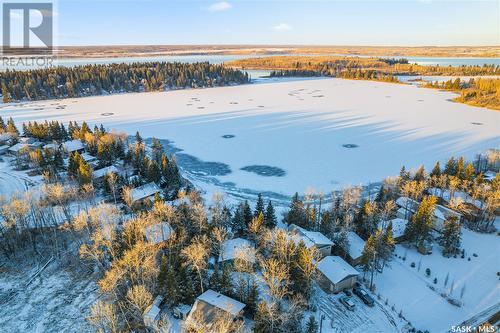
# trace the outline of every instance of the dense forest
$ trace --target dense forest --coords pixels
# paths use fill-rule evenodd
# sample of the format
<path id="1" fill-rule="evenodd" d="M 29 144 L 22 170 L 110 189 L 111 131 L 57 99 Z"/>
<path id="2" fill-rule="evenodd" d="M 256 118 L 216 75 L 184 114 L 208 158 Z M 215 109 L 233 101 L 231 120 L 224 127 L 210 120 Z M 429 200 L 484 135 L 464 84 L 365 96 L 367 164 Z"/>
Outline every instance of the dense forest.
<path id="1" fill-rule="evenodd" d="M 296 73 L 292 71 L 313 71 L 324 76 L 340 76 L 339 74 L 345 71 L 351 71 L 356 69 L 369 70 L 375 70 L 383 74 L 402 75 L 500 75 L 500 66 L 490 65 L 476 66 L 461 66 L 457 67 L 449 66 L 426 66 L 414 64 L 410 64 L 407 59 L 366 58 L 354 57 L 330 56 L 276 56 L 274 57 L 266 57 L 245 59 L 237 60 L 226 63 L 226 65 L 237 68 L 250 69 L 288 70 L 290 74 Z"/>
<path id="2" fill-rule="evenodd" d="M 59 67 L 26 71 L 8 70 L 0 74 L 3 102 L 27 100 L 34 100 L 88 96 L 124 92 L 161 91 L 168 89 L 209 87 L 248 83 L 249 79 L 246 73 L 220 65 L 216 65 L 204 62 L 190 64 L 186 63 L 149 62 L 145 63 L 95 65 L 88 65 L 72 67 Z"/>
<path id="3" fill-rule="evenodd" d="M 456 96 L 455 101 L 481 107 L 487 107 L 493 109 L 500 110 L 500 79 L 488 79 L 484 78 L 472 79 L 468 81 L 463 81 L 458 78 L 457 79 L 440 82 L 430 82 L 425 85 L 425 87 L 442 89 L 454 91 L 461 94 L 457 98 Z"/>

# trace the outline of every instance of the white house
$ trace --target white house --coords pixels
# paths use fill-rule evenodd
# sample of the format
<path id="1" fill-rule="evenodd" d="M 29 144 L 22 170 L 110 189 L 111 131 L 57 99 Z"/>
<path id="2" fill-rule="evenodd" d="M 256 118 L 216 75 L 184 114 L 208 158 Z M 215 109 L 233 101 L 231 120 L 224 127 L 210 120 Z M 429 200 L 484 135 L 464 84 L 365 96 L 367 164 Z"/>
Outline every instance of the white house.
<path id="1" fill-rule="evenodd" d="M 310 248 L 314 246 L 323 256 L 327 256 L 331 254 L 331 249 L 334 244 L 331 240 L 321 233 L 313 231 L 309 231 L 293 224 L 291 224 L 288 229 L 292 235 L 291 237 L 297 245 L 301 241 L 303 241 L 306 247 Z"/>
<path id="2" fill-rule="evenodd" d="M 325 292 L 332 293 L 337 293 L 353 287 L 359 275 L 359 272 L 340 257 L 338 256 L 328 256 L 319 261 L 317 268 L 319 272 L 318 277 L 318 283 Z"/>
<path id="3" fill-rule="evenodd" d="M 8 152 L 12 154 L 17 156 L 18 155 L 22 152 L 25 151 L 29 151 L 30 147 L 29 144 L 20 142 L 8 148 Z"/>
<path id="4" fill-rule="evenodd" d="M 209 289 L 199 296 L 197 298 L 194 304 L 188 317 L 188 319 L 200 310 L 202 317 L 208 323 L 212 322 L 218 313 L 220 312 L 228 314 L 235 319 L 243 315 L 243 310 L 246 305 L 236 300 L 219 293 L 213 290 Z"/>
<path id="5" fill-rule="evenodd" d="M 169 223 L 165 222 L 161 222 L 161 223 L 154 224 L 150 226 L 146 227 L 145 232 L 146 239 L 151 243 L 154 244 L 158 244 L 169 239 L 173 231 Z"/>
<path id="6" fill-rule="evenodd" d="M 222 245 L 221 252 L 219 256 L 218 262 L 232 261 L 238 257 L 238 251 L 244 251 L 249 248 L 254 248 L 251 242 L 245 239 L 241 238 L 233 238 L 235 239 L 226 240 Z M 255 263 L 255 257 L 250 257 L 249 260 Z"/>

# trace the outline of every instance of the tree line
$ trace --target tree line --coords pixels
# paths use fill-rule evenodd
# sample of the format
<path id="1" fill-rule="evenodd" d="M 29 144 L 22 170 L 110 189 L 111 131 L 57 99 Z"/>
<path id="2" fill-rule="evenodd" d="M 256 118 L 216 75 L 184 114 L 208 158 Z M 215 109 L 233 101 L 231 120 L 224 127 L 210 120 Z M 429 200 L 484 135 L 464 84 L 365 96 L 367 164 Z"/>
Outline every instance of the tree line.
<path id="1" fill-rule="evenodd" d="M 124 92 L 163 91 L 169 89 L 196 88 L 248 83 L 249 79 L 246 73 L 223 66 L 211 64 L 207 62 L 189 63 L 145 62 L 147 63 L 115 64 L 98 65 L 93 64 L 71 67 L 60 67 L 22 71 L 10 70 L 0 73 L 0 78 L 3 102 L 62 98 L 90 96 Z"/>

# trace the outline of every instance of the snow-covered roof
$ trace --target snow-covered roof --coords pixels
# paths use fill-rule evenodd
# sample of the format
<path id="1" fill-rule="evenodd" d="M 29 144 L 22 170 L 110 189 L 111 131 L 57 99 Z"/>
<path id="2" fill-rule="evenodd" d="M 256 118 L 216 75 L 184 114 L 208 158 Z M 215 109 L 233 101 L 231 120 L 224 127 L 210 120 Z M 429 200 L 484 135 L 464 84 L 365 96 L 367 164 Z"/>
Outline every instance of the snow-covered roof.
<path id="1" fill-rule="evenodd" d="M 10 140 L 13 136 L 12 134 L 8 133 L 1 133 L 0 136 L 0 142 L 2 142 Z"/>
<path id="2" fill-rule="evenodd" d="M 81 156 L 86 162 L 91 162 L 97 160 L 97 158 L 96 157 L 91 155 L 87 153 L 82 153 Z"/>
<path id="3" fill-rule="evenodd" d="M 325 277 L 333 283 L 336 284 L 349 277 L 355 276 L 359 275 L 359 272 L 340 257 L 338 256 L 327 256 L 321 260 L 318 264 L 317 268 Z"/>
<path id="4" fill-rule="evenodd" d="M 362 254 L 365 245 L 365 241 L 359 236 L 354 232 L 350 231 L 347 234 L 349 246 L 349 256 L 353 259 L 359 258 Z"/>
<path id="5" fill-rule="evenodd" d="M 32 137 L 20 137 L 19 140 L 19 142 L 28 144 L 32 143 L 36 141 L 36 139 Z"/>
<path id="6" fill-rule="evenodd" d="M 230 260 L 234 260 L 238 254 L 238 250 L 243 250 L 246 248 L 251 248 L 253 247 L 250 241 L 242 238 L 233 238 L 235 239 L 226 240 L 222 245 L 221 252 L 222 252 L 219 256 L 219 262 Z M 255 258 L 250 258 L 251 262 L 255 262 Z"/>
<path id="7" fill-rule="evenodd" d="M 291 238 L 294 242 L 298 244 L 302 240 L 307 248 L 314 246 L 318 248 L 325 246 L 333 246 L 333 242 L 324 235 L 322 233 L 313 231 L 309 231 L 301 227 L 291 224 L 289 229 L 293 234 Z"/>
<path id="8" fill-rule="evenodd" d="M 161 302 L 163 301 L 163 297 L 161 296 L 157 296 L 153 302 L 145 311 L 143 316 L 145 325 L 150 327 L 154 327 L 156 323 L 159 319 L 159 315 L 161 311 L 160 306 Z"/>
<path id="9" fill-rule="evenodd" d="M 67 141 L 62 144 L 64 150 L 69 153 L 72 152 L 84 149 L 85 147 L 85 145 L 79 140 L 69 140 L 71 141 Z"/>
<path id="10" fill-rule="evenodd" d="M 8 150 L 12 152 L 17 153 L 21 151 L 23 149 L 25 149 L 29 147 L 29 145 L 25 143 L 17 143 L 9 148 Z"/>
<path id="11" fill-rule="evenodd" d="M 217 308 L 229 313 L 234 316 L 238 315 L 244 308 L 246 305 L 236 300 L 219 293 L 213 290 L 209 289 L 199 296 L 197 297 L 197 301 L 202 301 Z M 193 308 L 193 310 L 196 306 L 196 302 Z"/>
<path id="12" fill-rule="evenodd" d="M 133 189 L 131 192 L 132 200 L 134 202 L 151 196 L 161 191 L 161 190 L 156 183 L 152 182 L 149 183 Z"/>
<path id="13" fill-rule="evenodd" d="M 114 165 L 106 167 L 100 169 L 94 170 L 92 174 L 94 178 L 98 179 L 103 177 L 109 173 L 114 173 L 119 174 L 119 171 Z"/>
<path id="14" fill-rule="evenodd" d="M 411 211 L 414 212 L 418 209 L 419 203 L 419 202 L 407 197 L 401 196 L 403 197 L 399 197 L 396 201 L 396 204 L 400 207 L 406 208 Z"/>
<path id="15" fill-rule="evenodd" d="M 496 177 L 497 173 L 493 171 L 486 171 L 484 174 L 484 176 L 485 180 L 490 181 L 491 181 Z"/>
<path id="16" fill-rule="evenodd" d="M 9 148 L 9 146 L 7 145 L 1 145 L 0 147 L 0 151 L 7 151 Z"/>
<path id="17" fill-rule="evenodd" d="M 481 200 L 475 199 L 472 198 L 468 193 L 461 191 L 454 191 L 453 196 L 454 197 L 451 196 L 451 192 L 449 190 L 436 188 L 429 188 L 428 190 L 430 194 L 435 196 L 440 197 L 447 202 L 450 202 L 451 198 L 455 198 L 459 198 L 464 202 L 469 203 L 477 207 L 477 208 L 481 208 L 482 204 Z"/>
<path id="18" fill-rule="evenodd" d="M 395 218 L 393 219 L 385 222 L 386 229 L 389 225 L 389 223 L 392 223 L 393 235 L 394 238 L 398 238 L 404 235 L 404 233 L 408 220 L 401 218 Z M 380 229 L 382 229 L 382 226 L 380 226 Z"/>
<path id="19" fill-rule="evenodd" d="M 147 240 L 152 243 L 155 244 L 168 240 L 170 236 L 172 233 L 172 229 L 169 223 L 165 222 L 162 222 L 146 227 L 145 232 Z"/>
<path id="20" fill-rule="evenodd" d="M 55 143 L 48 143 L 50 144 L 45 144 L 43 147 L 43 149 L 55 150 L 59 148 L 59 145 Z"/>

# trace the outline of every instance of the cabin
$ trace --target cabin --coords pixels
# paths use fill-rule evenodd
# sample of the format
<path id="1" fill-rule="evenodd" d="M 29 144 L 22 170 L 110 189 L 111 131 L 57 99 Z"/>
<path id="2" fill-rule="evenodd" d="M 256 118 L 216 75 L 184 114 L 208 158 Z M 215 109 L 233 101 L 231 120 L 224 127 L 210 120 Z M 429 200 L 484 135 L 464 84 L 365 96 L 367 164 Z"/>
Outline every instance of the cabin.
<path id="1" fill-rule="evenodd" d="M 487 181 L 491 182 L 496 178 L 497 174 L 498 173 L 490 170 L 484 173 L 484 179 Z"/>
<path id="2" fill-rule="evenodd" d="M 319 251 L 323 257 L 331 254 L 332 248 L 334 244 L 331 240 L 321 233 L 319 232 L 309 231 L 293 224 L 292 224 L 287 228 L 291 234 L 291 238 L 297 245 L 302 240 L 307 248 L 315 247 Z"/>
<path id="3" fill-rule="evenodd" d="M 54 153 L 60 149 L 60 145 L 56 143 L 47 143 L 49 144 L 45 144 L 43 147 L 44 150 L 48 150 Z"/>
<path id="4" fill-rule="evenodd" d="M 170 237 L 173 231 L 169 223 L 165 222 L 161 222 L 161 223 L 154 224 L 145 228 L 145 234 L 147 241 L 151 243 L 156 245 L 168 240 Z"/>
<path id="5" fill-rule="evenodd" d="M 236 238 L 228 240 L 223 242 L 219 256 L 218 263 L 224 262 L 229 263 L 233 263 L 238 256 L 240 251 L 244 251 L 249 248 L 254 248 L 251 242 L 245 239 L 241 238 Z M 251 257 L 248 259 L 255 263 L 255 257 Z"/>
<path id="6" fill-rule="evenodd" d="M 449 203 L 453 199 L 460 199 L 463 203 L 467 203 L 472 205 L 479 209 L 481 209 L 485 204 L 480 200 L 472 198 L 468 193 L 461 191 L 453 191 L 453 196 L 449 190 L 436 188 L 429 188 L 428 191 L 431 195 L 441 198 L 444 202 Z"/>
<path id="7" fill-rule="evenodd" d="M 116 167 L 112 165 L 113 166 L 110 166 L 99 169 L 94 170 L 92 174 L 93 179 L 98 182 L 103 180 L 106 175 L 110 173 L 114 173 L 118 175 L 121 174 L 120 170 Z"/>
<path id="8" fill-rule="evenodd" d="M 18 157 L 21 155 L 30 151 L 30 147 L 29 144 L 20 142 L 8 148 L 8 152 L 12 155 Z"/>
<path id="9" fill-rule="evenodd" d="M 153 199 L 155 195 L 156 194 L 161 192 L 161 190 L 157 184 L 153 182 L 151 182 L 146 184 L 133 189 L 132 188 L 131 195 L 131 200 L 133 205 L 138 205 L 148 199 Z"/>
<path id="10" fill-rule="evenodd" d="M 195 315 L 199 315 L 207 323 L 211 323 L 220 312 L 227 314 L 234 319 L 240 319 L 243 315 L 243 311 L 246 305 L 236 300 L 210 289 L 198 296 L 188 316 L 188 320 Z"/>
<path id="11" fill-rule="evenodd" d="M 78 140 L 71 140 L 63 143 L 62 146 L 63 151 L 68 155 L 75 152 L 82 153 L 85 151 L 85 145 L 82 141 Z"/>
<path id="12" fill-rule="evenodd" d="M 457 217 L 458 221 L 462 221 L 463 215 L 449 208 L 445 207 L 441 205 L 436 205 L 435 209 L 433 213 L 433 229 L 437 231 L 441 231 L 443 229 L 444 223 L 448 218 L 453 217 Z M 400 197 L 396 200 L 396 204 L 400 207 L 397 212 L 397 217 L 404 219 L 410 220 L 411 216 L 418 211 L 420 203 L 410 198 L 404 197 Z"/>
<path id="13" fill-rule="evenodd" d="M 339 256 L 327 256 L 320 261 L 317 266 L 318 274 L 317 278 L 319 286 L 327 293 L 338 293 L 346 289 L 349 289 L 354 287 L 360 272 L 350 265 Z"/>

